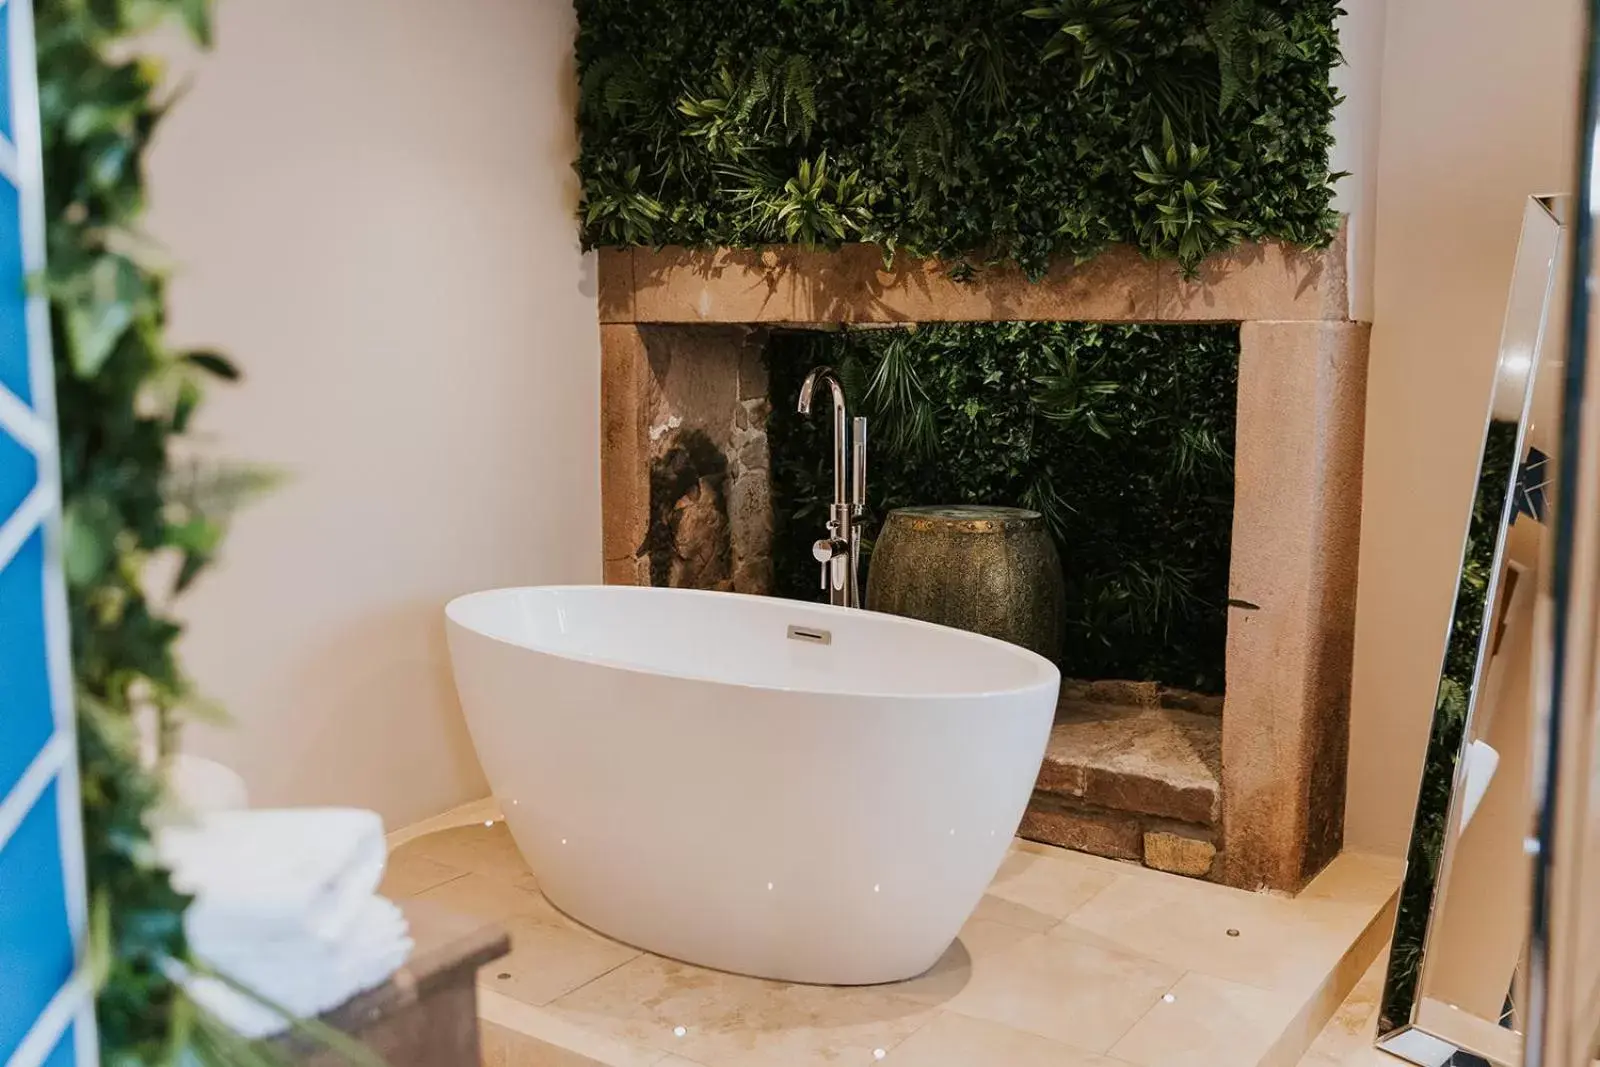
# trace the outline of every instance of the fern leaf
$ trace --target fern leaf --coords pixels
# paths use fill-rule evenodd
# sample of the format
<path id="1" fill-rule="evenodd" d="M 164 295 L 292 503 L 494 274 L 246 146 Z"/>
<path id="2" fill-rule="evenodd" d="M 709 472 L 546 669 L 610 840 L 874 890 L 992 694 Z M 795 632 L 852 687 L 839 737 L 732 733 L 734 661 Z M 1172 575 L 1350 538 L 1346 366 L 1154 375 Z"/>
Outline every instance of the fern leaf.
<path id="1" fill-rule="evenodd" d="M 789 58 L 784 67 L 783 118 L 787 130 L 802 141 L 808 140 L 817 118 L 817 111 L 815 98 L 816 74 L 809 58 L 803 55 L 794 55 Z"/>

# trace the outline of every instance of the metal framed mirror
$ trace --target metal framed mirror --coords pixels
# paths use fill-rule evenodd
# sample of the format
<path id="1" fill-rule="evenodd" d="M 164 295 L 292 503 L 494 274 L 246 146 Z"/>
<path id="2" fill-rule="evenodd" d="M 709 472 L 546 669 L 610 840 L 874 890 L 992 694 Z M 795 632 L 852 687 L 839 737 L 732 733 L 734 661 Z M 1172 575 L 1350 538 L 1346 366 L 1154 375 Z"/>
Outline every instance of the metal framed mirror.
<path id="1" fill-rule="evenodd" d="M 1541 655 L 1534 687 L 1537 712 L 1533 787 L 1533 831 L 1529 838 L 1532 878 L 1526 973 L 1527 1032 L 1523 1060 L 1526 1067 L 1592 1067 L 1600 1062 L 1600 506 L 1600 373 L 1600 323 L 1596 317 L 1600 278 L 1600 0 L 1590 0 L 1585 5 L 1584 55 L 1574 203 L 1567 242 L 1570 285 L 1565 288 L 1561 358 L 1551 549 L 1541 570 L 1538 617 Z"/>
<path id="2" fill-rule="evenodd" d="M 1448 634 L 1380 1015 L 1379 1048 L 1422 1067 L 1520 1061 L 1519 981 L 1524 972 L 1531 864 L 1525 845 L 1532 816 L 1532 769 L 1536 719 L 1533 698 L 1538 561 L 1547 548 L 1549 417 L 1555 375 L 1538 373 L 1553 342 L 1552 312 L 1562 261 L 1564 198 L 1533 197 L 1526 204 L 1471 512 Z"/>

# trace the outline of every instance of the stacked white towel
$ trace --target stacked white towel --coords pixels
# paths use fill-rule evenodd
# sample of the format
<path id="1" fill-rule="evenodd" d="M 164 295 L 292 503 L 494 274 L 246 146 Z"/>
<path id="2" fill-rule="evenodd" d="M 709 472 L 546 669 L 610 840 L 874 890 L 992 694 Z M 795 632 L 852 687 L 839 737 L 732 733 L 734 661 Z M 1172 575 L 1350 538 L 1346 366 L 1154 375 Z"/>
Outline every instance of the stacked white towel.
<path id="1" fill-rule="evenodd" d="M 318 1015 L 387 980 L 407 959 L 413 946 L 405 919 L 393 903 L 375 894 L 387 860 L 382 821 L 375 813 L 353 809 L 213 810 L 189 824 L 164 827 L 156 837 L 160 859 L 172 869 L 175 888 L 195 896 L 184 920 L 191 951 L 199 961 L 266 1000 L 302 1018 Z M 186 981 L 191 997 L 245 1037 L 258 1038 L 282 1032 L 290 1025 L 282 1016 L 215 979 L 193 975 Z"/>

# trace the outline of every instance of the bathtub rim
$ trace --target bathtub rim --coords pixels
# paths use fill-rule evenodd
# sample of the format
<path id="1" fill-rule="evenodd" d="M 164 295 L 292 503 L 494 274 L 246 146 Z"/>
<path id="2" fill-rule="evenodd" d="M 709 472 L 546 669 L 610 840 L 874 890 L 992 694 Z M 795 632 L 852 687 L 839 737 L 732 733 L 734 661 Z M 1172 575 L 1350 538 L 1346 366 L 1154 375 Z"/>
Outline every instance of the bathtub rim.
<path id="1" fill-rule="evenodd" d="M 553 650 L 490 634 L 458 617 L 470 602 L 525 592 L 579 592 L 605 590 L 628 596 L 666 596 L 690 598 L 726 598 L 770 604 L 776 600 L 826 615 L 849 616 L 868 609 L 786 600 L 774 597 L 710 590 L 572 583 L 502 587 L 461 594 L 449 600 L 443 609 L 447 621 L 477 637 L 528 652 L 637 675 L 724 686 L 748 691 L 895 701 L 956 701 L 1014 696 L 1045 688 L 1059 689 L 1061 674 L 1056 664 L 1029 649 L 982 634 L 917 619 L 880 612 L 869 613 L 908 628 L 951 633 L 1012 656 L 1040 672 L 1036 678 L 1024 684 L 1003 688 L 917 693 L 899 691 L 827 689 L 736 681 L 701 673 L 643 667 L 599 655 Z"/>

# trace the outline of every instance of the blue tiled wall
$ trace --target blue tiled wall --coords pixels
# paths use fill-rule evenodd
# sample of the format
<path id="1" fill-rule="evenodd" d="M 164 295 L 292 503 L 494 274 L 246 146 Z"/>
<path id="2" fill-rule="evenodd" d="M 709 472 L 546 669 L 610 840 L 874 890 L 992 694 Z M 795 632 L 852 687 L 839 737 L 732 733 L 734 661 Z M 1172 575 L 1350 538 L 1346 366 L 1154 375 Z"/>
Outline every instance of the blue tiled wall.
<path id="1" fill-rule="evenodd" d="M 48 330 L 30 330 L 41 310 L 25 295 L 25 277 L 41 266 L 42 224 L 36 114 L 18 109 L 36 107 L 30 0 L 0 0 L 0 1063 L 22 1067 L 74 1067 L 94 1057 L 93 1020 L 82 984 L 74 979 L 83 933 L 84 897 L 76 772 L 66 655 L 65 614 L 58 551 L 60 516 Z"/>

